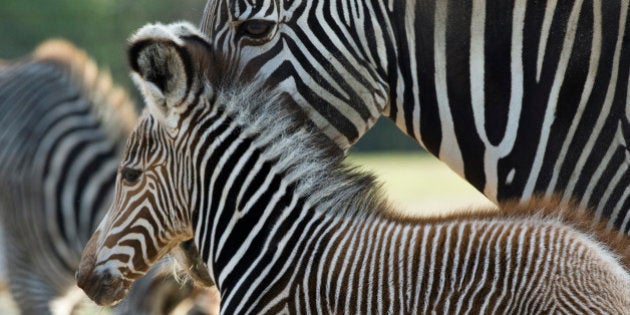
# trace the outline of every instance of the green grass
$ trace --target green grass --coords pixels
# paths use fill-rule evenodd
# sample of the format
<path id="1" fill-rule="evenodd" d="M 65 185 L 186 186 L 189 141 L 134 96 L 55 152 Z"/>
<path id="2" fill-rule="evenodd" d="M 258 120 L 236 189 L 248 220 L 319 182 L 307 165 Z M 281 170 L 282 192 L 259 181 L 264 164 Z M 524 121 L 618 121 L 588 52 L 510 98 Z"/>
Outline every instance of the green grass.
<path id="1" fill-rule="evenodd" d="M 422 215 L 440 213 L 447 211 L 492 207 L 492 205 L 482 194 L 452 171 L 444 164 L 429 154 L 415 153 L 381 153 L 377 154 L 351 153 L 347 161 L 352 165 L 357 165 L 362 169 L 375 173 L 384 186 L 388 198 L 407 213 Z"/>

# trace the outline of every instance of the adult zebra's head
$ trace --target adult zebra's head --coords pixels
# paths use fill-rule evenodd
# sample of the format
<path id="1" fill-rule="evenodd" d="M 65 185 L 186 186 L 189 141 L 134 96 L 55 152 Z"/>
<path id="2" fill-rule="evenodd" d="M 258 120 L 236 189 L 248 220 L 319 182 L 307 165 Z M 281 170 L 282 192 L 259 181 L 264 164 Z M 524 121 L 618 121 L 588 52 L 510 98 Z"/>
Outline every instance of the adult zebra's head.
<path id="1" fill-rule="evenodd" d="M 130 63 L 134 72 L 132 76 L 145 97 L 147 108 L 128 141 L 124 158 L 120 165 L 116 185 L 115 199 L 106 215 L 86 246 L 77 275 L 78 285 L 97 303 L 103 305 L 113 304 L 123 298 L 132 282 L 146 273 L 152 265 L 165 255 L 193 238 L 192 216 L 197 192 L 194 188 L 195 175 L 191 171 L 195 156 L 187 149 L 191 140 L 189 119 L 213 97 L 213 88 L 206 84 L 209 75 L 198 69 L 207 69 L 211 59 L 208 41 L 187 23 L 168 25 L 147 25 L 132 37 L 129 52 Z M 208 271 L 193 261 L 186 261 L 187 268 L 202 273 L 197 276 L 208 278 Z"/>
<path id="2" fill-rule="evenodd" d="M 307 112 L 312 121 L 342 148 L 346 149 L 360 138 L 375 122 L 382 112 L 388 110 L 390 90 L 397 89 L 386 80 L 387 73 L 393 71 L 386 61 L 394 55 L 393 48 L 383 42 L 385 37 L 392 34 L 382 34 L 380 23 L 370 17 L 381 8 L 372 8 L 372 1 L 358 1 L 351 5 L 337 1 L 339 7 L 335 8 L 332 1 L 236 0 L 208 0 L 200 28 L 212 39 L 213 49 L 225 75 L 242 81 L 261 80 L 270 88 L 276 89 L 288 95 Z"/>

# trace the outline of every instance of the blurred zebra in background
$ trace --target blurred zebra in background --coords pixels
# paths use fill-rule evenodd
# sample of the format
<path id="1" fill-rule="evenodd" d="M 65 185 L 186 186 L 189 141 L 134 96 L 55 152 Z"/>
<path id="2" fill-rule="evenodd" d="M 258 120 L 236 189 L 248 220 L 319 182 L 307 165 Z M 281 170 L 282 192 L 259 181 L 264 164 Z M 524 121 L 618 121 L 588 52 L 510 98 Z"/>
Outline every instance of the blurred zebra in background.
<path id="1" fill-rule="evenodd" d="M 526 207 L 510 206 L 499 212 L 415 219 L 387 215 L 390 206 L 370 175 L 354 171 L 342 163 L 342 151 L 316 128 L 305 127 L 304 114 L 276 94 L 239 82 L 216 87 L 212 56 L 205 38 L 190 24 L 147 25 L 134 35 L 128 54 L 136 83 L 145 96 L 147 108 L 130 137 L 121 164 L 112 206 L 86 246 L 77 276 L 78 285 L 96 302 L 106 306 L 125 296 L 125 288 L 146 271 L 154 262 L 180 242 L 193 238 L 222 296 L 222 314 L 630 314 L 630 244 L 630 237 L 605 230 L 603 223 L 591 228 L 592 218 L 586 213 L 575 213 L 555 203 L 533 202 Z"/>
<path id="2" fill-rule="evenodd" d="M 580 209 L 591 207 L 597 217 L 605 218 L 609 226 L 630 233 L 630 95 L 628 91 L 630 71 L 629 0 L 594 0 L 590 1 L 526 0 L 490 1 L 484 0 L 398 1 L 305 0 L 287 1 L 265 0 L 208 0 L 200 28 L 210 37 L 224 77 L 262 80 L 271 88 L 284 93 L 303 108 L 315 124 L 345 149 L 358 140 L 382 114 L 392 119 L 402 130 L 496 203 L 514 198 L 526 200 L 536 195 L 553 196 L 560 194 L 564 202 L 576 198 Z"/>
<path id="3" fill-rule="evenodd" d="M 5 248 L 2 259 L 6 262 L 10 290 L 23 314 L 68 314 L 85 296 L 76 286 L 74 276 L 84 246 L 111 202 L 118 163 L 125 141 L 137 119 L 134 105 L 123 90 L 113 85 L 109 74 L 102 71 L 81 51 L 65 41 L 53 40 L 41 44 L 29 58 L 7 64 L 0 71 L 0 216 Z M 155 281 L 148 278 L 135 295 L 137 300 L 127 302 L 118 312 L 125 314 L 165 314 L 193 292 L 192 282 L 178 283 L 171 275 L 172 271 L 161 269 L 154 275 Z M 156 286 L 167 286 L 170 290 L 155 290 Z"/>

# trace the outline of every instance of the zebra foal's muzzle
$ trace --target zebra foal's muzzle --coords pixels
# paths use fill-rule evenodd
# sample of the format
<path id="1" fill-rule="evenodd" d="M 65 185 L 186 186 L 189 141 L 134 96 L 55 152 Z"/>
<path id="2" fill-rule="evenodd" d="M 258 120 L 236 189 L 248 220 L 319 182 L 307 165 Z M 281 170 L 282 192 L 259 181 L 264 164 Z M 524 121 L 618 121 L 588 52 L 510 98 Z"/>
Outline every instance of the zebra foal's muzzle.
<path id="1" fill-rule="evenodd" d="M 96 258 L 96 244 L 99 237 L 99 232 L 97 231 L 88 242 L 83 252 L 80 264 L 75 276 L 78 285 L 88 296 L 92 300 L 96 303 L 103 306 L 110 306 L 116 304 L 125 297 L 132 282 L 122 277 L 120 273 L 114 274 L 104 265 L 100 265 L 97 269 Z"/>
<path id="2" fill-rule="evenodd" d="M 90 270 L 80 268 L 76 274 L 77 284 L 88 296 L 91 299 L 96 303 L 103 306 L 110 306 L 116 304 L 125 297 L 128 291 L 129 285 L 127 282 L 118 277 L 112 276 L 108 270 L 101 273 L 94 272 L 94 269 Z"/>

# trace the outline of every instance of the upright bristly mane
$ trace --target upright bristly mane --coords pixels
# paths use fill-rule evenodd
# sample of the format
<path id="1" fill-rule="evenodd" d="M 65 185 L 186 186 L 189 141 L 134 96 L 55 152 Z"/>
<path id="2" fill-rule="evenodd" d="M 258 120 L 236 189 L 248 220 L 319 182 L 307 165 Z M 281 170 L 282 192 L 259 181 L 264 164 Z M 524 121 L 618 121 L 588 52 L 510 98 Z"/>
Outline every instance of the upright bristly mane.
<path id="1" fill-rule="evenodd" d="M 346 165 L 343 161 L 344 153 L 337 145 L 311 124 L 302 110 L 283 100 L 286 95 L 279 95 L 260 89 L 259 85 L 253 84 L 242 85 L 229 83 L 218 88 L 216 100 L 212 106 L 216 106 L 234 120 L 237 126 L 242 126 L 242 135 L 256 135 L 255 145 L 264 146 L 263 155 L 276 162 L 273 168 L 285 171 L 285 178 L 292 182 L 297 182 L 296 193 L 301 196 L 308 196 L 308 202 L 316 205 L 320 209 L 327 209 L 344 214 L 350 213 L 360 215 L 385 211 L 389 206 L 382 196 L 381 187 L 372 174 L 358 171 Z"/>
<path id="2" fill-rule="evenodd" d="M 86 53 L 65 40 L 53 39 L 40 44 L 32 54 L 32 58 L 36 60 L 53 62 L 66 68 L 70 74 L 71 78 L 81 89 L 88 98 L 96 115 L 106 129 L 109 136 L 118 143 L 123 143 L 131 132 L 137 120 L 135 105 L 124 90 L 113 83 L 110 73 L 105 70 L 99 70 L 95 62 L 88 57 Z"/>

